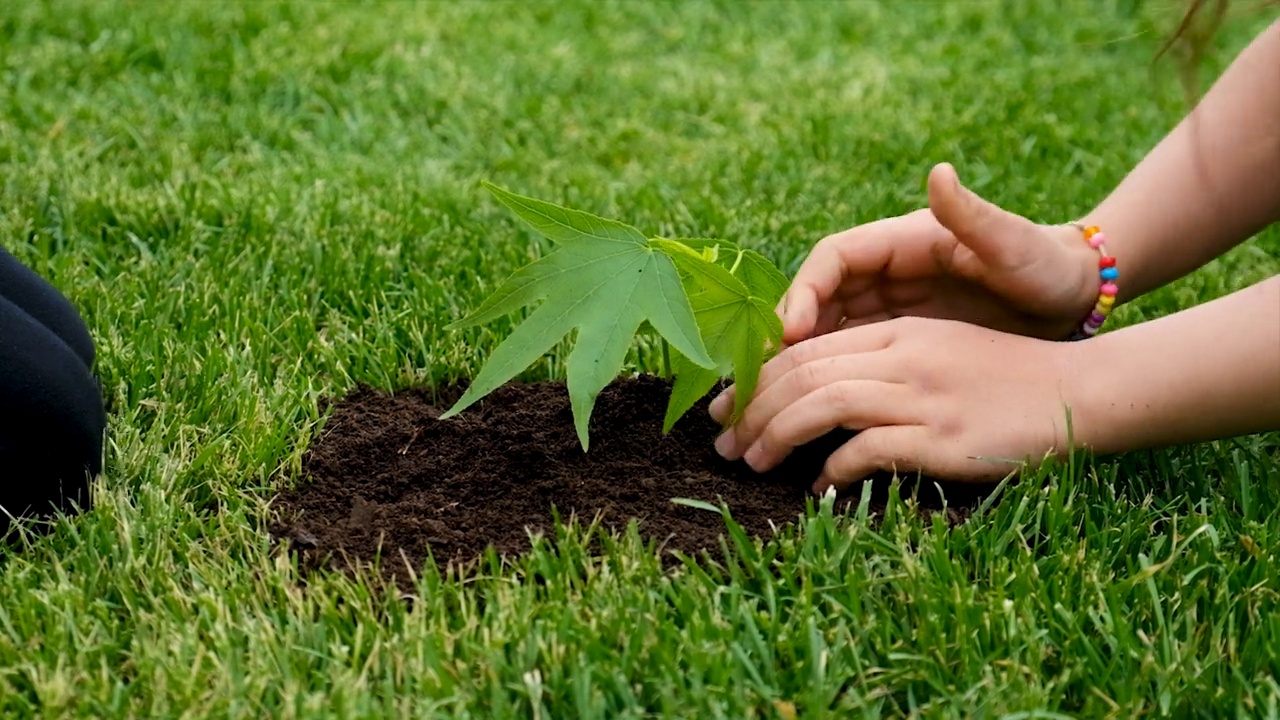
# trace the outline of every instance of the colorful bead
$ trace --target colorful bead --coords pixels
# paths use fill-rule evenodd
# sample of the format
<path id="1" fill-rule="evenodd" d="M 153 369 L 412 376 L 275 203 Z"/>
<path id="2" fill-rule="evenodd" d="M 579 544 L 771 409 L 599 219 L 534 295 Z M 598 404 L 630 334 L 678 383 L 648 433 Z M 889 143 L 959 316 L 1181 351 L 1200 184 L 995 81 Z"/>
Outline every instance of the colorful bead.
<path id="1" fill-rule="evenodd" d="M 1107 237 L 1098 226 L 1084 226 L 1073 222 L 1073 225 L 1083 233 L 1085 241 L 1094 249 L 1099 251 L 1100 255 L 1098 266 L 1100 279 L 1098 299 L 1091 312 L 1069 339 L 1078 340 L 1091 337 L 1098 333 L 1111 313 L 1118 294 L 1118 285 L 1116 281 L 1119 276 L 1116 258 L 1108 254 L 1105 245 Z"/>

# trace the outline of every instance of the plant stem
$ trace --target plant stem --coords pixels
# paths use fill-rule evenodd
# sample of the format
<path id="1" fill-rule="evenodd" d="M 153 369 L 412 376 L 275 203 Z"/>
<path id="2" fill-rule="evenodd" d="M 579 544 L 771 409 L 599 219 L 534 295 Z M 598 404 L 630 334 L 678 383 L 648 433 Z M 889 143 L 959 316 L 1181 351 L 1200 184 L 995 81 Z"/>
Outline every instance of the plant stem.
<path id="1" fill-rule="evenodd" d="M 672 376 L 668 343 L 665 339 L 661 339 L 664 374 L 664 378 L 669 380 Z"/>
<path id="2" fill-rule="evenodd" d="M 734 274 L 738 268 L 744 253 L 741 249 L 739 249 L 733 265 L 729 270 L 730 274 Z"/>

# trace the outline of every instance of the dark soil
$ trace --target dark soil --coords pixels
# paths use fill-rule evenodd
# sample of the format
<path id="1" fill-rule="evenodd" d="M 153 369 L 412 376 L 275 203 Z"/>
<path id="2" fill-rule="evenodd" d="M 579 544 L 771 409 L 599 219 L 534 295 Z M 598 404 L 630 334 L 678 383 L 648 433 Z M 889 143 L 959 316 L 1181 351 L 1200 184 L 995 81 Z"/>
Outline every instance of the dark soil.
<path id="1" fill-rule="evenodd" d="M 443 421 L 436 419 L 462 392 L 417 390 L 390 395 L 364 389 L 335 404 L 326 428 L 304 458 L 304 480 L 276 500 L 282 521 L 272 530 L 303 555 L 304 566 L 372 561 L 380 550 L 385 573 L 403 568 L 402 555 L 417 570 L 426 559 L 428 546 L 441 567 L 451 561 L 467 564 L 491 545 L 506 557 L 529 550 L 528 531 L 551 535 L 553 505 L 562 517 L 588 522 L 599 516 L 603 527 L 620 530 L 634 517 L 643 536 L 657 540 L 661 547 L 696 554 L 704 549 L 716 553 L 725 524 L 719 514 L 671 503 L 677 497 L 727 502 L 734 518 L 747 532 L 763 537 L 804 512 L 805 499 L 827 456 L 852 435 L 839 431 L 795 451 L 785 463 L 763 476 L 720 457 L 712 446 L 720 427 L 707 415 L 705 397 L 664 437 L 661 428 L 670 386 L 663 379 L 645 376 L 617 380 L 599 395 L 590 425 L 590 452 L 581 451 L 564 383 L 508 384 L 457 417 Z M 947 498 L 949 522 L 961 522 L 990 488 L 939 482 Z M 935 485 L 926 479 L 914 489 L 922 509 L 942 507 Z M 881 505 L 887 484 L 881 481 L 872 506 Z M 855 487 L 837 506 L 858 502 Z M 904 480 L 904 494 L 917 483 Z"/>

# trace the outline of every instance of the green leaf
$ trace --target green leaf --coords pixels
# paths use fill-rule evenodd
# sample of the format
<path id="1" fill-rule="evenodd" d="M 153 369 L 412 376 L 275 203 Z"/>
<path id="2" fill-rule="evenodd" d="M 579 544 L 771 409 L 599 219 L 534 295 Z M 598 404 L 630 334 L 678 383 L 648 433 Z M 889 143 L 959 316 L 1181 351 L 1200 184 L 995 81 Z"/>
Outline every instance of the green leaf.
<path id="1" fill-rule="evenodd" d="M 774 309 L 780 294 L 771 280 L 760 290 L 751 288 L 721 265 L 708 261 L 696 250 L 677 241 L 653 240 L 655 244 L 670 255 L 681 273 L 707 350 L 715 362 L 715 367 L 700 366 L 677 352 L 671 363 L 676 377 L 664 422 L 664 432 L 669 432 L 676 421 L 713 388 L 720 378 L 731 373 L 738 389 L 735 395 L 735 417 L 742 412 L 755 389 L 768 344 L 777 349 L 781 344 L 782 324 Z"/>
<path id="2" fill-rule="evenodd" d="M 686 506 L 719 514 L 723 513 L 720 508 L 707 502 L 695 499 L 687 498 L 671 498 L 670 501 L 674 504 Z"/>
<path id="3" fill-rule="evenodd" d="M 702 254 L 703 258 L 724 267 L 741 280 L 752 293 L 767 301 L 775 303 L 781 300 L 789 285 L 788 278 L 764 256 L 753 250 L 740 248 L 737 244 L 730 241 L 711 238 L 678 238 L 674 240 Z"/>
<path id="4" fill-rule="evenodd" d="M 737 268 L 733 273 L 742 280 L 752 293 L 776 307 L 790 284 L 786 276 L 771 263 L 767 258 L 755 251 L 748 249 L 742 251 L 742 255 Z"/>
<path id="5" fill-rule="evenodd" d="M 589 419 L 599 392 L 617 376 L 636 330 L 647 321 L 678 351 L 682 360 L 692 366 L 715 367 L 705 346 L 678 271 L 668 255 L 658 251 L 644 235 L 628 225 L 518 195 L 485 183 L 501 202 L 541 234 L 556 242 L 555 251 L 512 274 L 474 313 L 449 327 L 458 328 L 486 322 L 538 301 L 543 301 L 494 351 L 464 395 L 440 419 L 451 418 L 513 378 L 576 329 L 578 333 L 566 363 L 567 381 L 577 433 L 584 451 L 588 448 Z"/>
<path id="6" fill-rule="evenodd" d="M 736 243 L 725 240 L 713 238 L 675 238 L 668 241 L 679 243 L 701 255 L 707 261 L 717 263 L 728 269 L 732 267 L 740 251 Z M 664 238 L 657 239 L 668 240 Z"/>

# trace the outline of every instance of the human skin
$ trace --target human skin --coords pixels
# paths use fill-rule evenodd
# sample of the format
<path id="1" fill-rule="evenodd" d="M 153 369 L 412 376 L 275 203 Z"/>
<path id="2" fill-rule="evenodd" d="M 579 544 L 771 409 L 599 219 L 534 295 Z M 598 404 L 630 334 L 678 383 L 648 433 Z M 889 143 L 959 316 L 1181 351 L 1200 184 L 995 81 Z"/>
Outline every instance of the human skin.
<path id="1" fill-rule="evenodd" d="M 1199 103 L 1082 222 L 1103 227 L 1109 239 L 1107 246 L 1124 275 L 1117 301 L 1122 303 L 1186 275 L 1280 219 L 1280 20 L 1268 27 L 1245 48 Z"/>
<path id="2" fill-rule="evenodd" d="M 767 471 L 799 443 L 839 426 L 863 431 L 831 457 L 814 490 L 849 484 L 876 469 L 925 472 L 935 477 L 979 481 L 1000 479 L 1024 460 L 1069 450 L 1064 410 L 1072 410 L 1074 446 L 1110 453 L 1280 428 L 1280 281 L 1275 278 L 1188 311 L 1077 343 L 1055 343 L 1080 322 L 1098 296 L 1097 255 L 1069 225 L 1040 225 L 998 208 L 964 188 L 948 165 L 939 165 L 929 177 L 930 209 L 861 226 L 825 239 L 815 247 L 780 305 L 786 348 L 767 365 L 746 414 L 716 442 L 721 454 Z M 1280 218 L 1280 22 L 1257 36 L 1196 106 L 1082 222 L 1102 227 L 1121 273 L 1119 303 L 1185 275 Z M 731 408 L 732 388 L 712 403 L 712 416 L 724 423 Z"/>
<path id="3" fill-rule="evenodd" d="M 1076 343 L 1053 343 L 951 320 L 905 317 L 830 333 L 786 349 L 764 366 L 758 390 L 739 422 L 716 442 L 726 459 L 742 458 L 759 473 L 773 468 L 795 448 L 839 427 L 861 431 L 829 457 L 813 491 L 841 488 L 876 471 L 922 472 L 933 477 L 976 482 L 999 480 L 1017 469 L 1020 462 L 1084 447 L 1102 454 L 1201 441 L 1280 428 L 1280 276 L 1176 314 Z M 732 410 L 731 390 L 712 402 L 711 414 L 721 422 Z M 1231 358 L 1229 372 L 1222 358 Z"/>

